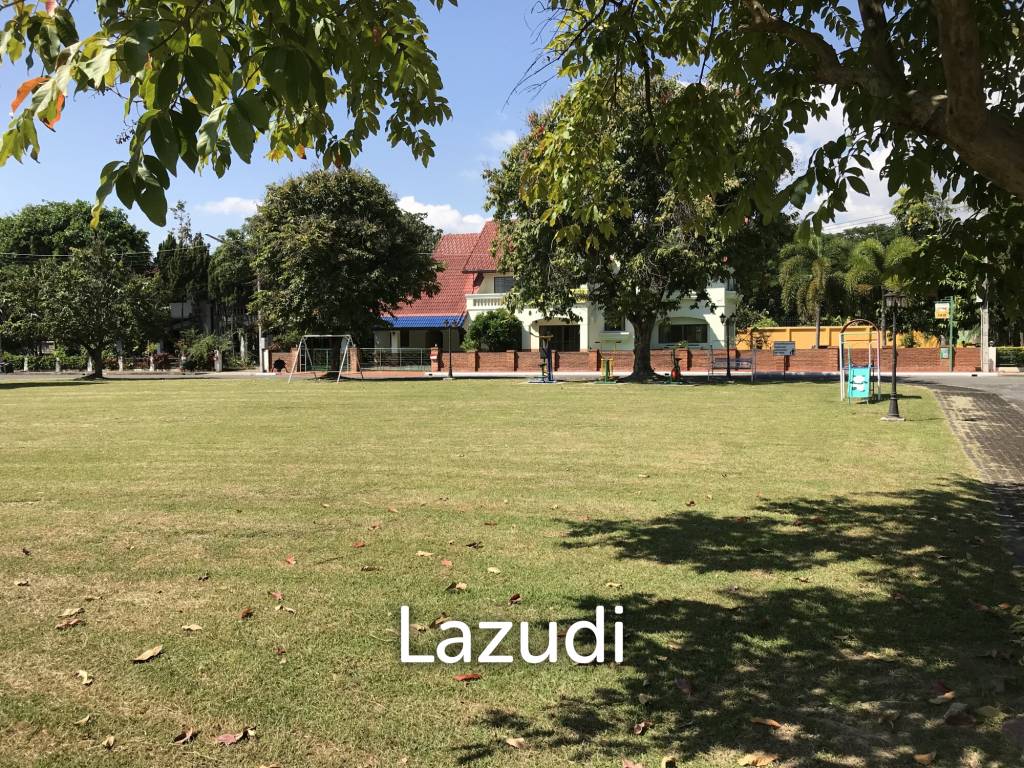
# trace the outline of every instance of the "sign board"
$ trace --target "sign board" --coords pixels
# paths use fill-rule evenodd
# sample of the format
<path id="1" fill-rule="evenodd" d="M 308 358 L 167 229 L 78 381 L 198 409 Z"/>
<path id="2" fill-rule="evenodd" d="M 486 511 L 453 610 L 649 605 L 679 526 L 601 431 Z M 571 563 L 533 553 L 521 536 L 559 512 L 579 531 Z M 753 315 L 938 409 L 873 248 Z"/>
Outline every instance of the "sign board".
<path id="1" fill-rule="evenodd" d="M 784 356 L 786 357 L 791 356 L 796 352 L 796 342 L 776 341 L 773 344 L 773 356 Z"/>
<path id="2" fill-rule="evenodd" d="M 847 395 L 850 400 L 860 400 L 869 399 L 871 394 L 871 367 L 858 367 L 852 366 L 848 369 L 847 384 Z"/>
<path id="3" fill-rule="evenodd" d="M 934 308 L 934 318 L 938 320 L 946 320 L 950 319 L 951 305 L 950 301 L 936 301 Z"/>

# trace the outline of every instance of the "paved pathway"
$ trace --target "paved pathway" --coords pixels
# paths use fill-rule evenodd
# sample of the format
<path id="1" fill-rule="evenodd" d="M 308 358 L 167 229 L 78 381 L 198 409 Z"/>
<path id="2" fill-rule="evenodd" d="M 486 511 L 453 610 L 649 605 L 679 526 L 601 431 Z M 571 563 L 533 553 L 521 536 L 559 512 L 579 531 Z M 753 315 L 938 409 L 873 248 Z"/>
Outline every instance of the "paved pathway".
<path id="1" fill-rule="evenodd" d="M 990 488 L 1007 530 L 1010 545 L 1018 565 L 1024 565 L 1024 378 L 1015 378 L 1009 387 L 1005 378 L 980 378 L 945 382 L 917 380 L 934 391 L 954 431 Z"/>

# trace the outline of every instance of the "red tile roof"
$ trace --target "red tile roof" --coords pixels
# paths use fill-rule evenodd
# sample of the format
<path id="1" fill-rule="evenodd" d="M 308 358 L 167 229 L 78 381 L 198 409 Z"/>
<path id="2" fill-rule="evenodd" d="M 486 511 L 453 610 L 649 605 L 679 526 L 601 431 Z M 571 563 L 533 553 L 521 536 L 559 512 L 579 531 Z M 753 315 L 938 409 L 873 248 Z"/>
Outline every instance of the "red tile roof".
<path id="1" fill-rule="evenodd" d="M 497 226 L 494 220 L 487 221 L 462 269 L 465 272 L 497 272 L 497 263 L 492 251 L 493 244 L 497 234 Z"/>
<path id="2" fill-rule="evenodd" d="M 443 264 L 446 269 L 438 274 L 439 292 L 433 296 L 422 296 L 398 308 L 393 315 L 402 317 L 433 315 L 463 315 L 466 310 L 466 295 L 476 292 L 475 274 L 465 274 L 462 269 L 480 236 L 479 234 L 448 234 L 441 237 L 433 253 L 435 259 Z"/>

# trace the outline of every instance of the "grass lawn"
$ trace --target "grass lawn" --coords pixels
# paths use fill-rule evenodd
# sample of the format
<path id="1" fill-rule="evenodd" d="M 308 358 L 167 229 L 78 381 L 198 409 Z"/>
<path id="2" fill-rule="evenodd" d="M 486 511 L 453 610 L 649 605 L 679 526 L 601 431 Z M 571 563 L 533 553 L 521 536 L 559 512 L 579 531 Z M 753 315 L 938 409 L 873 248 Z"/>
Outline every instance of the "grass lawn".
<path id="1" fill-rule="evenodd" d="M 1006 610 L 994 606 L 1020 599 L 991 509 L 930 394 L 907 389 L 906 424 L 882 424 L 886 405 L 840 405 L 837 386 L 807 383 L 684 387 L 577 384 L 543 387 L 507 381 L 320 383 L 271 380 L 0 384 L 4 428 L 0 452 L 0 766 L 622 766 L 624 758 L 654 768 L 669 754 L 682 766 L 724 768 L 759 750 L 779 756 L 771 766 L 914 766 L 913 754 L 936 753 L 936 766 L 1016 765 L 1021 753 L 1000 735 L 1002 720 L 1024 707 Z M 624 664 L 403 665 L 399 661 L 399 606 L 410 605 L 413 622 L 427 625 L 442 613 L 461 620 L 571 621 L 591 616 L 598 605 L 623 605 L 627 633 Z M 413 651 L 432 651 L 443 632 L 415 632 Z M 215 737 L 247 728 L 257 736 L 225 747 Z M 81 624 L 59 632 L 62 611 L 80 607 Z M 131 664 L 133 657 L 160 643 L 164 652 L 146 664 Z M 201 733 L 185 746 L 171 741 L 189 727 Z M 952 700 L 970 710 L 944 724 Z M 470 671 L 483 677 L 467 685 L 452 678 Z"/>

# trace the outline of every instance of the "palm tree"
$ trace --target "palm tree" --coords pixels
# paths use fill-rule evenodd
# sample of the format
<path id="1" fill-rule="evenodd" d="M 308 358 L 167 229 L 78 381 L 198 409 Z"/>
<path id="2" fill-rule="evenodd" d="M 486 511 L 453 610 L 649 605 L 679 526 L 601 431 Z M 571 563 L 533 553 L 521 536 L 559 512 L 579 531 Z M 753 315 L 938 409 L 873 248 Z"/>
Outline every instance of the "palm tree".
<path id="1" fill-rule="evenodd" d="M 815 348 L 820 347 L 821 320 L 823 309 L 831 304 L 835 297 L 836 290 L 842 283 L 842 275 L 838 269 L 834 253 L 823 253 L 821 238 L 812 238 L 809 243 L 790 243 L 782 248 L 779 279 L 783 305 L 787 312 L 794 312 L 805 322 L 813 320 L 815 327 Z"/>

